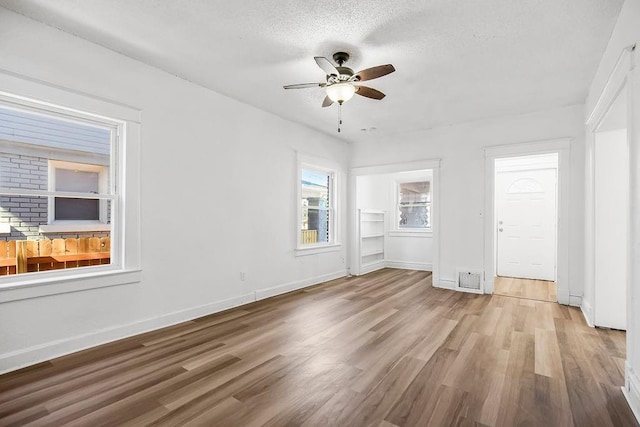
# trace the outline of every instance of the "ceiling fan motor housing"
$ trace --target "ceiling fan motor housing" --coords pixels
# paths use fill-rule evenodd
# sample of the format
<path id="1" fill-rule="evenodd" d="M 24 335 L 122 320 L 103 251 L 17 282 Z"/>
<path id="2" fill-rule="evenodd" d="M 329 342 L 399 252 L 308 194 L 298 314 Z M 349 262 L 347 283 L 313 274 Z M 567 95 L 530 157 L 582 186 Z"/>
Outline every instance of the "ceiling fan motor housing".
<path id="1" fill-rule="evenodd" d="M 335 62 L 340 66 L 341 66 L 349 60 L 350 56 L 348 53 L 344 52 L 337 52 L 332 55 Z"/>
<path id="2" fill-rule="evenodd" d="M 344 76 L 349 77 L 353 76 L 354 72 L 351 68 L 346 67 L 342 66 L 335 67 L 339 72 L 341 76 Z"/>

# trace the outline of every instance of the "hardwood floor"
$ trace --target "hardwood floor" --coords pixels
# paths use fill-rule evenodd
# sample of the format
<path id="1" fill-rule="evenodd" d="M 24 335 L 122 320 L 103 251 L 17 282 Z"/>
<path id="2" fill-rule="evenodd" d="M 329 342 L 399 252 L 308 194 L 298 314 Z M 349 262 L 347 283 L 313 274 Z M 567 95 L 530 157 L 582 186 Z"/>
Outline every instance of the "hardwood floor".
<path id="1" fill-rule="evenodd" d="M 557 302 L 557 286 L 555 282 L 539 280 L 524 279 L 507 277 L 496 277 L 494 280 L 494 294 L 544 301 Z"/>
<path id="2" fill-rule="evenodd" d="M 625 336 L 624 332 L 588 328 L 578 309 L 551 303 L 497 296 L 482 296 L 432 288 L 429 273 L 387 269 L 364 276 L 338 280 L 56 359 L 0 377 L 0 425 L 142 426 L 146 425 L 275 426 L 438 426 L 459 425 L 516 426 L 638 426 L 622 394 Z"/>

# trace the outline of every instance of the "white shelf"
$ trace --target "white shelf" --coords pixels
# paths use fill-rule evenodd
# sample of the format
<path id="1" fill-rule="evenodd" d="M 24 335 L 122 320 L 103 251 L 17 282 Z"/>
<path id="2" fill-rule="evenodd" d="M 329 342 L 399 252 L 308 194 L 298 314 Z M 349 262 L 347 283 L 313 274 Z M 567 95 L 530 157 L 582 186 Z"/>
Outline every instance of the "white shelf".
<path id="1" fill-rule="evenodd" d="M 364 210 L 360 209 L 358 218 L 359 220 L 359 230 L 358 234 L 359 238 L 358 247 L 359 257 L 359 274 L 367 273 L 382 268 L 385 260 L 385 232 L 386 216 L 384 211 L 372 210 Z"/>
<path id="2" fill-rule="evenodd" d="M 382 250 L 378 250 L 380 251 L 374 251 L 368 252 L 361 254 L 362 259 L 363 258 L 372 256 L 377 255 L 384 254 L 384 251 Z"/>

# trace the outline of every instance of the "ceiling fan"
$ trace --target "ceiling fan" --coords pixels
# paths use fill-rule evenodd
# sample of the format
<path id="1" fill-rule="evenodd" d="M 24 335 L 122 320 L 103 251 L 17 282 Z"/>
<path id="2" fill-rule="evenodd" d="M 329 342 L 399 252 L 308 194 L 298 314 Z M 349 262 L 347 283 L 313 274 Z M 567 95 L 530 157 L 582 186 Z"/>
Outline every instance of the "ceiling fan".
<path id="1" fill-rule="evenodd" d="M 314 57 L 317 64 L 326 74 L 326 82 L 316 83 L 308 83 L 288 85 L 284 86 L 284 89 L 298 89 L 316 87 L 324 87 L 327 95 L 322 103 L 322 107 L 327 107 L 336 102 L 340 105 L 352 98 L 354 94 L 373 99 L 380 100 L 384 98 L 385 94 L 375 89 L 358 84 L 360 82 L 375 79 L 394 72 L 395 68 L 390 64 L 382 65 L 366 69 L 355 73 L 351 68 L 344 66 L 350 56 L 347 52 L 335 52 L 332 57 L 339 66 L 334 66 L 326 57 Z"/>

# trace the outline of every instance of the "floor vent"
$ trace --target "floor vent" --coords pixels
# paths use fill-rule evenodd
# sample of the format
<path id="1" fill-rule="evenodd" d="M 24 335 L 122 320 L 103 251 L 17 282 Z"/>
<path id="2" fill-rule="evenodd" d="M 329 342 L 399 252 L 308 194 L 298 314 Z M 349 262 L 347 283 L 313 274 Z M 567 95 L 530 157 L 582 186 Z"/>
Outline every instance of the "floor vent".
<path id="1" fill-rule="evenodd" d="M 457 270 L 457 284 L 456 289 L 464 292 L 483 293 L 483 287 L 484 283 L 483 278 L 484 274 L 480 271 L 462 270 Z"/>

